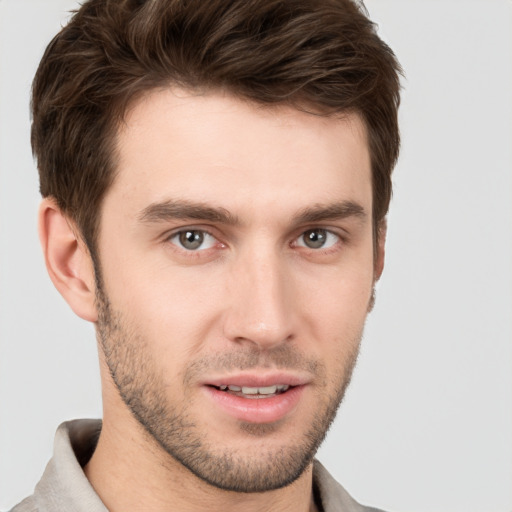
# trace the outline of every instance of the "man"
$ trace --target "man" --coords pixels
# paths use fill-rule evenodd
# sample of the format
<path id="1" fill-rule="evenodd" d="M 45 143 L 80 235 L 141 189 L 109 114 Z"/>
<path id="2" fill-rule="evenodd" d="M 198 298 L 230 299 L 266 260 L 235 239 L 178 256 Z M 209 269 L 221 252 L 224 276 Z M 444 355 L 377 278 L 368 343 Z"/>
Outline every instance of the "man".
<path id="1" fill-rule="evenodd" d="M 366 317 L 374 302 L 373 288 L 384 266 L 385 219 L 391 192 L 390 176 L 398 154 L 399 64 L 359 7 L 350 0 L 218 0 L 155 0 L 147 2 L 88 0 L 48 46 L 34 81 L 32 143 L 39 164 L 42 199 L 39 228 L 47 269 L 54 284 L 77 315 L 95 324 L 100 358 L 104 411 L 103 422 L 80 420 L 63 424 L 57 432 L 53 457 L 33 495 L 12 510 L 16 511 L 191 510 L 355 511 L 372 510 L 356 503 L 313 457 L 334 418 L 354 367 Z"/>

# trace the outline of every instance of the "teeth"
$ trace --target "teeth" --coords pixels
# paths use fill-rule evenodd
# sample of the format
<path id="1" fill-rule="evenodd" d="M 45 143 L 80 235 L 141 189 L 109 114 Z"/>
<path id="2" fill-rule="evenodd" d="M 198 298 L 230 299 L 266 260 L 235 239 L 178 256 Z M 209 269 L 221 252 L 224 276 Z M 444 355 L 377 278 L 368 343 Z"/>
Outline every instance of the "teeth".
<path id="1" fill-rule="evenodd" d="M 277 385 L 262 387 L 252 387 L 244 386 L 242 387 L 234 385 L 221 385 L 218 389 L 225 391 L 227 390 L 235 392 L 240 392 L 245 395 L 271 395 L 289 390 L 290 385 Z"/>
<path id="2" fill-rule="evenodd" d="M 247 387 L 243 386 L 245 387 L 242 387 L 242 393 L 246 395 L 252 395 L 259 394 L 259 388 Z"/>
<path id="3" fill-rule="evenodd" d="M 270 394 L 275 394 L 277 390 L 277 386 L 273 385 L 275 386 L 262 387 L 258 388 L 259 395 L 260 394 L 265 394 L 263 395 Z"/>

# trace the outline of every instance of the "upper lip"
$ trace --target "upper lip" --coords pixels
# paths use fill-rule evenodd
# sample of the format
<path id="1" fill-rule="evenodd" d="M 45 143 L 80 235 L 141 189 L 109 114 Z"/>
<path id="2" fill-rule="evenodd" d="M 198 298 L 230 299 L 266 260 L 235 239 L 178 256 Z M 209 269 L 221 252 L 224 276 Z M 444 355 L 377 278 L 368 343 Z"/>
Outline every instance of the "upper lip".
<path id="1" fill-rule="evenodd" d="M 255 388 L 262 387 L 266 387 L 276 385 L 298 386 L 308 384 L 312 378 L 305 375 L 301 375 L 297 373 L 283 372 L 253 372 L 249 373 L 245 372 L 244 373 L 232 374 L 221 376 L 216 376 L 203 381 L 203 385 L 219 387 L 224 385 L 229 386 L 251 387 Z"/>

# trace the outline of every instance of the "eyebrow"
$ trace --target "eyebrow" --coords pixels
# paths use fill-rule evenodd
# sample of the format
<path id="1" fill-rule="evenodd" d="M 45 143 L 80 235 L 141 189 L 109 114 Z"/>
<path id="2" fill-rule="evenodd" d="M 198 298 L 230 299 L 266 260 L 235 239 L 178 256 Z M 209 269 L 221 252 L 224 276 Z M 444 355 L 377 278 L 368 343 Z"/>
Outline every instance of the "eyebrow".
<path id="1" fill-rule="evenodd" d="M 238 224 L 238 218 L 225 209 L 220 207 L 213 207 L 203 203 L 192 202 L 184 200 L 168 200 L 158 203 L 154 203 L 143 209 L 138 217 L 140 222 L 147 223 L 151 223 L 166 222 L 177 219 L 187 219 L 207 221 L 230 225 Z"/>
<path id="2" fill-rule="evenodd" d="M 320 204 L 300 210 L 296 216 L 295 219 L 298 224 L 303 224 L 320 222 L 328 220 L 341 220 L 346 218 L 355 217 L 363 221 L 367 219 L 367 214 L 363 206 L 353 201 L 346 200 L 331 204 L 324 205 Z"/>
<path id="3" fill-rule="evenodd" d="M 167 222 L 178 219 L 187 219 L 205 221 L 230 225 L 239 225 L 240 221 L 237 217 L 224 208 L 211 206 L 207 204 L 185 200 L 168 200 L 151 204 L 142 210 L 138 217 L 139 221 L 143 223 L 152 223 Z M 339 220 L 351 217 L 355 217 L 364 221 L 367 217 L 365 209 L 358 203 L 351 201 L 342 201 L 330 204 L 319 204 L 299 210 L 293 219 L 295 224 L 303 224 L 320 222 L 328 220 Z"/>

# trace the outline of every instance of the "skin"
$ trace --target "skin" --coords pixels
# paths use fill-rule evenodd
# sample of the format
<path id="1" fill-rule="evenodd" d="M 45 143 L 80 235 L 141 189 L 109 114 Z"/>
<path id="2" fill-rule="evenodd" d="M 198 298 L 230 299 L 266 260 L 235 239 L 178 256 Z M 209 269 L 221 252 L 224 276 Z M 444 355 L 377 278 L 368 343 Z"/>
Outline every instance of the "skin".
<path id="1" fill-rule="evenodd" d="M 242 510 L 314 511 L 311 457 L 324 436 L 351 376 L 375 282 L 383 271 L 384 235 L 374 251 L 371 216 L 372 202 L 370 161 L 365 128 L 357 114 L 334 117 L 315 116 L 287 107 L 259 107 L 221 93 L 196 94 L 171 88 L 149 94 L 132 107 L 118 133 L 118 173 L 102 204 L 98 251 L 101 268 L 101 290 L 97 289 L 92 260 L 76 229 L 50 198 L 43 201 L 40 212 L 40 233 L 50 277 L 76 313 L 97 326 L 101 367 L 104 412 L 103 429 L 95 452 L 84 472 L 110 511 L 151 510 Z M 242 374 L 264 378 L 278 374 L 301 380 L 298 402 L 276 421 L 244 421 L 227 414 L 209 394 L 205 385 Z M 206 235 L 202 245 L 194 249 L 183 247 L 183 230 Z M 324 246 L 308 246 L 308 236 L 326 235 Z M 186 442 L 200 451 L 199 461 L 191 462 Z"/>

